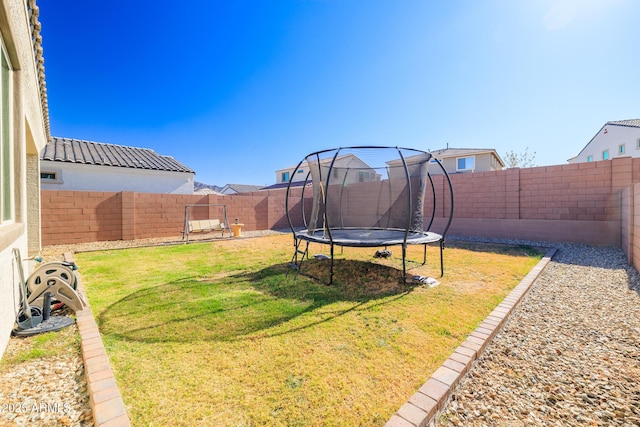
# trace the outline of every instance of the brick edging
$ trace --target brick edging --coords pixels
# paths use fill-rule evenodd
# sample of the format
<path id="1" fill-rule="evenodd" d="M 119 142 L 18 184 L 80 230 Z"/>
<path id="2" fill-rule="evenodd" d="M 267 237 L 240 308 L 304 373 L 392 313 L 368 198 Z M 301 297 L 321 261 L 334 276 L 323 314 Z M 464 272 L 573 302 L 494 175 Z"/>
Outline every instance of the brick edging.
<path id="1" fill-rule="evenodd" d="M 557 247 L 549 250 L 537 264 L 505 298 L 432 375 L 420 389 L 390 418 L 384 427 L 417 427 L 434 426 L 437 416 L 445 407 L 450 397 L 462 378 L 471 368 L 473 363 L 482 353 L 487 346 L 502 327 L 514 309 L 526 294 L 532 285 L 557 252 Z"/>
<path id="2" fill-rule="evenodd" d="M 113 374 L 105 348 L 99 332 L 98 327 L 90 307 L 87 302 L 87 307 L 80 311 L 76 312 L 76 321 L 81 340 L 82 357 L 84 363 L 85 375 L 95 427 L 130 427 L 131 425 L 125 406 Z M 78 278 L 78 292 L 86 296 L 79 274 L 75 271 Z M 73 257 L 71 253 L 65 253 L 64 257 L 66 261 L 73 262 Z"/>

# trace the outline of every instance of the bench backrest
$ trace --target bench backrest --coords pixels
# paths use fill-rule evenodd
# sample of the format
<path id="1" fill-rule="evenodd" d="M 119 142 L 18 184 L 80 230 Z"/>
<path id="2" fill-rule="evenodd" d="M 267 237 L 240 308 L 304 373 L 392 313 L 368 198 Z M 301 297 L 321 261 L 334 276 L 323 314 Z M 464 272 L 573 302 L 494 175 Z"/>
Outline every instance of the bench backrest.
<path id="1" fill-rule="evenodd" d="M 188 221 L 189 232 L 208 231 L 217 230 L 224 230 L 224 224 L 218 219 L 207 219 L 205 220 L 192 220 Z"/>

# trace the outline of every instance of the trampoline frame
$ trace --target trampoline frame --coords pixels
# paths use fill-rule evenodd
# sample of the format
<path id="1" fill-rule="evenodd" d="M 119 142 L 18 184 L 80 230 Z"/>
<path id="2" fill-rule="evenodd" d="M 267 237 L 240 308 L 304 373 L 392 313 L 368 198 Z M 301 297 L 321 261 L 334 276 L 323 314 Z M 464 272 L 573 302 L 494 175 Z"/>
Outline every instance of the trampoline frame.
<path id="1" fill-rule="evenodd" d="M 287 188 L 285 200 L 285 207 L 287 219 L 293 235 L 295 251 L 290 265 L 296 269 L 296 276 L 301 273 L 301 266 L 306 255 L 308 259 L 308 243 L 312 242 L 330 245 L 330 276 L 328 285 L 333 284 L 334 268 L 334 247 L 384 247 L 402 245 L 403 280 L 406 281 L 406 258 L 408 245 L 422 244 L 424 248 L 422 265 L 426 264 L 426 245 L 439 243 L 441 277 L 444 275 L 443 253 L 445 246 L 445 238 L 452 221 L 454 206 L 454 195 L 451 180 L 441 161 L 429 152 L 410 148 L 385 146 L 351 146 L 317 151 L 306 156 L 298 164 L 291 174 Z M 305 190 L 308 186 L 311 170 L 307 174 L 301 192 L 301 213 L 304 230 L 296 229 L 291 218 L 291 212 L 289 206 L 293 178 L 301 167 L 310 157 L 315 156 L 320 166 L 320 154 L 335 151 L 327 173 L 330 178 L 336 160 L 341 150 L 361 150 L 375 149 L 397 149 L 404 170 L 406 182 L 408 210 L 406 227 L 402 229 L 396 228 L 356 227 L 344 227 L 342 216 L 342 203 L 340 203 L 340 222 L 342 227 L 326 227 L 329 222 L 327 215 L 326 204 L 322 210 L 324 228 L 307 229 L 309 225 L 305 211 Z M 427 156 L 426 161 L 434 160 L 439 167 L 445 177 L 450 198 L 449 215 L 442 234 L 430 231 L 434 221 L 437 204 L 436 190 L 431 175 L 427 170 L 427 177 L 431 188 L 433 204 L 431 211 L 431 216 L 427 228 L 423 225 L 421 233 L 411 229 L 413 206 L 411 180 L 406 160 L 401 150 L 410 151 Z M 398 239 L 358 240 L 347 239 L 339 234 L 353 234 L 378 231 L 391 231 L 396 234 L 400 233 L 402 238 Z M 322 190 L 321 196 L 323 205 L 328 198 L 329 187 Z M 303 251 L 299 249 L 302 240 L 307 242 L 307 250 Z M 321 237 L 315 235 L 319 231 L 323 232 Z M 299 261 L 298 254 L 303 254 Z M 319 167 L 321 176 L 323 168 Z M 324 179 L 320 176 L 321 185 Z"/>

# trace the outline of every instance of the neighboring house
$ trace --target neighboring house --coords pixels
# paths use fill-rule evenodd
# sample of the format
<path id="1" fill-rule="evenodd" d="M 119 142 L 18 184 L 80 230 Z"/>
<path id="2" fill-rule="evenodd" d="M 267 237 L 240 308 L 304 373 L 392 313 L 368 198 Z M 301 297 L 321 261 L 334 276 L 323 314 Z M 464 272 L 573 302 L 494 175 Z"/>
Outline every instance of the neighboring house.
<path id="1" fill-rule="evenodd" d="M 330 177 L 333 182 L 337 180 L 343 180 L 346 173 L 348 173 L 348 179 L 347 183 L 379 180 L 381 175 L 378 173 L 366 163 L 353 154 L 345 154 L 347 155 L 338 156 L 333 164 L 334 170 L 334 176 Z M 276 171 L 276 184 L 262 189 L 269 189 L 286 187 L 289 182 L 302 184 L 306 180 L 309 173 L 309 165 L 305 160 L 296 171 L 296 166 L 280 169 Z M 330 157 L 320 160 L 321 171 L 328 171 L 334 157 Z"/>
<path id="2" fill-rule="evenodd" d="M 289 187 L 289 183 L 287 182 L 280 182 L 282 183 L 273 184 L 269 186 L 263 187 L 260 189 L 262 190 L 285 189 Z M 297 181 L 291 183 L 291 187 L 302 187 L 305 183 L 305 181 Z M 306 185 L 310 186 L 311 184 L 311 177 L 306 183 Z"/>
<path id="3" fill-rule="evenodd" d="M 196 190 L 194 190 L 193 194 L 202 195 L 220 195 L 222 194 L 210 188 L 200 188 Z"/>
<path id="4" fill-rule="evenodd" d="M 43 190 L 75 190 L 109 192 L 131 191 L 135 192 L 154 193 L 193 194 L 195 173 L 172 157 L 160 155 L 151 149 L 131 147 L 80 140 L 54 137 L 51 142 L 42 151 L 40 157 L 40 166 L 41 186 Z"/>
<path id="5" fill-rule="evenodd" d="M 502 170 L 505 165 L 502 159 L 494 149 L 447 148 L 439 150 L 431 151 L 431 154 L 441 162 L 448 174 L 482 172 Z M 435 165 L 435 167 L 430 167 L 429 172 L 433 175 L 442 174 L 440 168 Z"/>
<path id="6" fill-rule="evenodd" d="M 640 119 L 633 119 L 631 120 L 611 121 L 606 123 L 599 131 L 580 152 L 577 156 L 567 160 L 568 163 L 578 163 L 612 159 L 618 157 L 640 157 Z"/>
<path id="7" fill-rule="evenodd" d="M 38 154 L 49 139 L 49 120 L 38 11 L 34 0 L 0 0 L 0 135 L 0 357 L 5 351 L 20 303 L 18 265 L 14 260 L 13 249 L 18 249 L 23 259 L 37 254 L 41 248 L 40 201 Z M 27 276 L 30 270 L 23 264 Z"/>
<path id="8" fill-rule="evenodd" d="M 220 191 L 222 190 L 222 187 L 221 187 L 214 185 L 205 184 L 197 181 L 194 181 L 194 194 L 204 194 L 221 195 Z"/>
<path id="9" fill-rule="evenodd" d="M 221 194 L 228 195 L 244 193 L 256 192 L 263 188 L 263 186 L 257 185 L 230 184 L 227 184 L 219 191 Z"/>

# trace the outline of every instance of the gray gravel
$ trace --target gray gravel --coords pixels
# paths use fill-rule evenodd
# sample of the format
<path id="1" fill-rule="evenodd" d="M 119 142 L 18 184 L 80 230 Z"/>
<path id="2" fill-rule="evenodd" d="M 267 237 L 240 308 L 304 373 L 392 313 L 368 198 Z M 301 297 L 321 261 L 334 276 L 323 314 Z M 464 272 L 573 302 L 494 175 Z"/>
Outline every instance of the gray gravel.
<path id="1" fill-rule="evenodd" d="M 626 265 L 626 258 L 620 249 L 564 244 L 505 325 L 455 391 L 448 405 L 439 418 L 439 425 L 472 426 L 633 426 L 640 425 L 640 300 L 638 294 L 638 273 Z"/>

